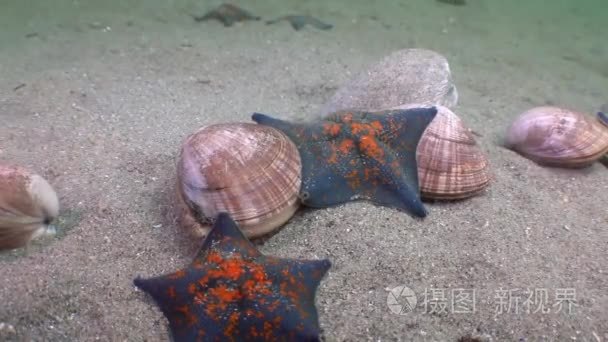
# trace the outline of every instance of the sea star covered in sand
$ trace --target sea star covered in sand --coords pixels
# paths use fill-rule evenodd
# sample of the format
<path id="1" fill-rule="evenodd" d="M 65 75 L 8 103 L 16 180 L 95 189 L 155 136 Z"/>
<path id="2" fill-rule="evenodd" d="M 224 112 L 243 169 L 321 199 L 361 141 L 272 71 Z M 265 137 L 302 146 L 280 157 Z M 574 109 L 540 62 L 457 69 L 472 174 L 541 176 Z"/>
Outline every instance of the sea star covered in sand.
<path id="1" fill-rule="evenodd" d="M 427 213 L 420 199 L 416 157 L 416 150 L 422 134 L 437 112 L 435 107 L 374 112 L 344 111 L 334 113 L 321 120 L 310 123 L 293 123 L 277 119 L 258 113 L 253 114 L 252 119 L 260 124 L 272 126 L 282 131 L 294 141 L 300 153 L 302 161 L 302 176 L 301 197 L 303 204 L 314 207 L 326 207 L 361 198 L 370 200 L 379 204 L 407 210 L 420 217 L 424 217 Z"/>
<path id="2" fill-rule="evenodd" d="M 334 26 L 326 23 L 314 17 L 306 15 L 287 15 L 265 22 L 269 25 L 277 23 L 284 20 L 289 22 L 294 30 L 298 31 L 309 25 L 321 30 L 330 30 Z"/>
<path id="3" fill-rule="evenodd" d="M 330 267 L 329 260 L 306 260 L 284 259 L 262 255 L 242 233 L 236 224 L 228 214 L 223 213 L 218 215 L 212 230 L 207 237 L 194 261 L 187 267 L 171 274 L 149 279 L 136 278 L 133 283 L 151 296 L 169 321 L 172 336 L 175 341 L 218 340 L 318 340 L 320 332 L 317 312 L 314 301 L 316 289 Z"/>
<path id="4" fill-rule="evenodd" d="M 194 20 L 198 22 L 202 21 L 211 20 L 217 20 L 221 22 L 224 26 L 229 27 L 233 25 L 234 23 L 239 22 L 250 20 L 256 21 L 262 19 L 258 16 L 256 16 L 247 11 L 236 6 L 231 4 L 222 4 L 214 9 L 200 16 L 195 16 Z"/>

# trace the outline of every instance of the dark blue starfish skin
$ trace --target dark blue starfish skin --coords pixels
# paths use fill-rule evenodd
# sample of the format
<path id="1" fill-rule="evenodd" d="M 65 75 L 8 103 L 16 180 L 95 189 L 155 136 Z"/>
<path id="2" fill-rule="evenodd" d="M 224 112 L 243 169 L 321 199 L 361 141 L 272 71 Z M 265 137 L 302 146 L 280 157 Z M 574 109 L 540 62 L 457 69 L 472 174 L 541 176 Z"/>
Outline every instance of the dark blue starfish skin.
<path id="1" fill-rule="evenodd" d="M 608 126 L 608 115 L 602 112 L 598 112 L 597 115 L 598 115 L 598 119 L 604 124 Z"/>
<path id="2" fill-rule="evenodd" d="M 217 340 L 260 341 L 291 340 L 318 341 L 320 332 L 317 311 L 314 302 L 316 289 L 331 265 L 328 260 L 306 260 L 284 259 L 262 255 L 242 233 L 229 214 L 220 213 L 214 225 L 193 262 L 187 267 L 171 274 L 149 279 L 136 278 L 133 283 L 152 297 L 168 320 L 174 341 L 213 341 Z"/>
<path id="3" fill-rule="evenodd" d="M 325 23 L 318 19 L 314 17 L 306 15 L 289 15 L 281 17 L 266 22 L 268 25 L 277 23 L 280 21 L 285 20 L 289 22 L 294 30 L 298 31 L 302 29 L 307 25 L 310 25 L 318 29 L 323 30 L 328 30 L 334 27 L 333 25 Z"/>
<path id="4" fill-rule="evenodd" d="M 422 134 L 437 112 L 435 107 L 374 112 L 353 111 L 343 111 L 331 114 L 322 120 L 310 123 L 293 123 L 273 118 L 264 114 L 254 113 L 251 118 L 257 123 L 274 127 L 282 131 L 297 145 L 302 161 L 302 175 L 301 198 L 303 204 L 319 208 L 332 206 L 361 198 L 369 200 L 378 204 L 410 211 L 414 215 L 421 217 L 427 216 L 427 212 L 420 199 L 416 154 L 416 150 Z"/>

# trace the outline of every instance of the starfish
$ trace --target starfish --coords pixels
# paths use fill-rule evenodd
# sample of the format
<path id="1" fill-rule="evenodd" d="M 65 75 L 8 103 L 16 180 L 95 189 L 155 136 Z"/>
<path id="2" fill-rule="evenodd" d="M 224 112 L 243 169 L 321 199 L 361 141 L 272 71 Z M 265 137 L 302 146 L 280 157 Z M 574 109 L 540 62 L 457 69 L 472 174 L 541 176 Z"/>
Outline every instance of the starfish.
<path id="1" fill-rule="evenodd" d="M 327 30 L 332 29 L 333 25 L 325 23 L 318 19 L 314 17 L 306 15 L 289 15 L 281 17 L 276 19 L 267 21 L 266 23 L 268 25 L 277 23 L 280 21 L 285 20 L 289 22 L 294 30 L 298 31 L 305 27 L 306 25 L 310 25 L 318 29 L 323 30 Z"/>
<path id="2" fill-rule="evenodd" d="M 424 217 L 427 213 L 420 199 L 416 154 L 416 150 L 422 134 L 437 112 L 435 107 L 372 112 L 358 111 L 342 111 L 330 114 L 322 120 L 310 123 L 293 123 L 277 119 L 264 114 L 254 113 L 251 118 L 257 123 L 274 127 L 284 132 L 296 144 L 302 160 L 302 182 L 300 196 L 303 204 L 318 208 L 331 206 L 358 199 L 366 199 L 381 205 L 407 210 L 419 217 Z"/>
<path id="3" fill-rule="evenodd" d="M 175 341 L 214 340 L 318 340 L 320 332 L 318 316 L 314 302 L 316 289 L 331 265 L 329 260 L 307 260 L 285 259 L 262 255 L 246 237 L 228 214 L 220 212 L 210 233 L 205 240 L 198 254 L 190 265 L 173 273 L 150 279 L 135 278 L 134 284 L 152 297 L 168 320 L 172 336 Z"/>
<path id="4" fill-rule="evenodd" d="M 231 4 L 223 4 L 201 16 L 195 16 L 194 20 L 198 22 L 203 21 L 214 19 L 219 21 L 223 23 L 223 25 L 227 27 L 232 26 L 236 22 L 248 20 L 252 20 L 256 21 L 262 19 L 258 16 L 252 15 L 251 13 L 236 6 Z"/>

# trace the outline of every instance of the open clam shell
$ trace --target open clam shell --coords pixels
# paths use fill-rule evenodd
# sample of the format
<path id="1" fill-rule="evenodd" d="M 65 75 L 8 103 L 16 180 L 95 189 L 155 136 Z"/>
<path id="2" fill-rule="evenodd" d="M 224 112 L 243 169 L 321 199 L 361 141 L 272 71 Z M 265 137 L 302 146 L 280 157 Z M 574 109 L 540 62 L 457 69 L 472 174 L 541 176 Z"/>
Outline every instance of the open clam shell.
<path id="1" fill-rule="evenodd" d="M 456 114 L 444 106 L 436 105 L 438 112 L 435 118 L 429 125 L 423 134 L 417 149 L 418 176 L 420 185 L 421 197 L 428 199 L 451 200 L 468 198 L 477 195 L 487 187 L 491 181 L 490 165 L 486 155 L 482 152 L 470 131 Z M 409 104 L 398 107 L 402 109 L 425 106 L 420 104 Z"/>
<path id="2" fill-rule="evenodd" d="M 249 123 L 225 123 L 204 126 L 187 138 L 183 143 L 177 168 L 178 215 L 183 226 L 190 229 L 195 236 L 201 237 L 207 234 L 213 219 L 221 212 L 226 212 L 238 223 L 248 237 L 255 237 L 269 233 L 289 220 L 300 205 L 298 196 L 301 184 L 301 160 L 297 149 L 293 142 L 281 132 L 271 127 Z"/>
<path id="3" fill-rule="evenodd" d="M 26 247 L 34 239 L 46 234 L 54 234 L 54 227 L 50 225 L 59 213 L 59 202 L 56 193 L 50 184 L 42 177 L 20 166 L 0 164 L 0 250 L 5 250 Z"/>
<path id="4" fill-rule="evenodd" d="M 582 113 L 567 109 L 549 106 L 531 108 L 517 117 L 508 129 L 506 137 L 506 146 L 526 157 L 542 165 L 575 168 L 585 167 L 602 157 L 608 150 L 608 130 L 597 121 Z"/>

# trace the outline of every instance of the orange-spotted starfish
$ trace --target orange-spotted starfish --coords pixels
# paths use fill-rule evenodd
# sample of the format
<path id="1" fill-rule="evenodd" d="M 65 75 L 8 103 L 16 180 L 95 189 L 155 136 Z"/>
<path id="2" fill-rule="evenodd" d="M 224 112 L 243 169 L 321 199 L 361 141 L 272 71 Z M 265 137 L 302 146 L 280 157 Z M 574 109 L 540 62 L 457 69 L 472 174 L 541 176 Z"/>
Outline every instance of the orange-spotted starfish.
<path id="1" fill-rule="evenodd" d="M 282 131 L 293 140 L 298 148 L 302 162 L 302 175 L 301 198 L 303 204 L 313 207 L 326 207 L 361 198 L 380 204 L 406 210 L 420 217 L 426 216 L 427 212 L 420 199 L 416 157 L 416 150 L 422 134 L 437 112 L 436 107 L 376 112 L 344 111 L 331 114 L 322 120 L 310 123 L 293 123 L 273 118 L 264 114 L 254 113 L 252 119 L 260 124 L 272 126 Z"/>
<path id="2" fill-rule="evenodd" d="M 315 341 L 319 339 L 320 330 L 317 311 L 314 303 L 315 293 L 319 283 L 330 267 L 329 260 L 307 260 L 285 259 L 262 255 L 246 237 L 228 214 L 220 213 L 194 261 L 187 267 L 167 275 L 149 279 L 136 278 L 133 284 L 151 296 L 169 321 L 170 329 L 174 341 L 221 340 L 294 340 Z"/>

